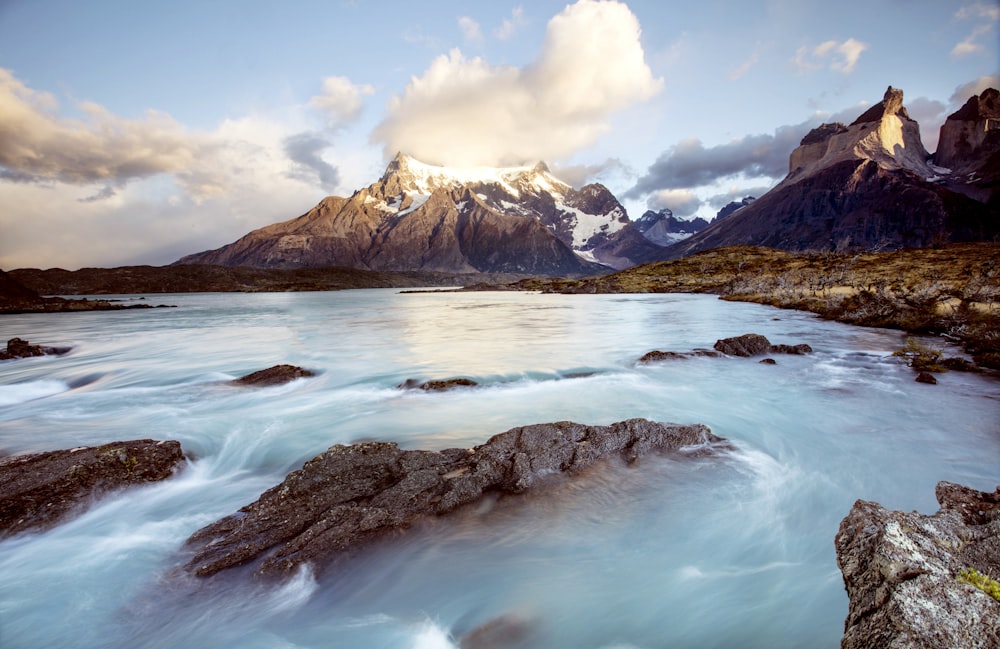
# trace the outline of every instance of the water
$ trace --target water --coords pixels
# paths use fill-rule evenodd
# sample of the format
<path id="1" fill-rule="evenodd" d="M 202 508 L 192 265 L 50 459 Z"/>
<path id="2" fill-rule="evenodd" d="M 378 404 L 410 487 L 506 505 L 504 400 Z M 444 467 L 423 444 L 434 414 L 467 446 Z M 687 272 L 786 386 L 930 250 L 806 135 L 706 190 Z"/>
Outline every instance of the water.
<path id="1" fill-rule="evenodd" d="M 192 459 L 180 474 L 165 482 L 106 497 L 64 526 L 0 541 L 0 645 L 6 649 L 46 647 L 451 648 L 462 634 L 499 617 L 513 622 L 526 633 L 523 646 L 607 649 L 685 647 L 838 647 L 847 605 L 832 543 L 838 526 L 857 497 L 898 509 L 935 512 L 934 485 L 944 479 L 991 491 L 1000 480 L 1000 388 L 995 379 L 947 372 L 936 387 L 915 383 L 913 372 L 889 355 L 902 341 L 899 333 L 826 323 L 808 314 L 719 301 L 710 296 L 557 296 L 503 293 L 411 294 L 374 290 L 321 293 L 150 296 L 179 308 L 150 311 L 3 316 L 0 339 L 20 336 L 34 343 L 74 346 L 71 354 L 0 363 L 0 452 L 9 454 L 141 438 L 178 439 Z M 405 448 L 469 447 L 514 426 L 564 419 L 600 425 L 631 417 L 707 425 L 738 448 L 723 458 L 647 457 L 631 468 L 609 463 L 540 493 L 495 501 L 416 527 L 316 576 L 306 569 L 284 584 L 259 584 L 242 571 L 201 581 L 178 574 L 184 539 L 202 526 L 233 512 L 332 444 L 374 439 L 395 441 Z M 684 351 L 749 331 L 764 334 L 777 343 L 809 343 L 816 351 L 810 356 L 777 356 L 776 367 L 745 359 L 691 359 L 638 367 L 634 360 L 651 349 Z M 222 382 L 282 362 L 318 370 L 319 376 L 256 391 L 229 387 Z M 481 388 L 443 393 L 397 390 L 404 379 L 474 378 Z"/>

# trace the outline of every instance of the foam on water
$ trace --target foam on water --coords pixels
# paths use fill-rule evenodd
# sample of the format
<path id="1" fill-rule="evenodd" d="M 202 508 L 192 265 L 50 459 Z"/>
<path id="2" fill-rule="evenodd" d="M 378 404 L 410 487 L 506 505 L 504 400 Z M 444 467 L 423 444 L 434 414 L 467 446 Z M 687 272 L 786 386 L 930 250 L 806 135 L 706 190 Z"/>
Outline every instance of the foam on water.
<path id="1" fill-rule="evenodd" d="M 38 380 L 25 383 L 9 385 L 0 385 L 0 407 L 13 405 L 44 398 L 70 390 L 70 385 L 60 380 Z"/>

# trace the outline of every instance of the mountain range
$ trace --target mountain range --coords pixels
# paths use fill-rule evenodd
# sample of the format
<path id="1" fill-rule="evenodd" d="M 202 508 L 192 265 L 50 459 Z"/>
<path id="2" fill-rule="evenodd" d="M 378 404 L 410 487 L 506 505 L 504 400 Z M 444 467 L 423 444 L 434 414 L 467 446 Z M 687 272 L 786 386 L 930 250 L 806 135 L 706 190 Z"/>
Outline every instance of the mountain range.
<path id="1" fill-rule="evenodd" d="M 972 98 L 943 124 L 937 153 L 932 157 L 921 143 L 918 124 L 906 113 L 901 90 L 890 87 L 882 99 L 850 124 L 823 124 L 809 132 L 790 156 L 788 176 L 756 201 L 752 196 L 726 206 L 713 221 L 676 219 L 669 210 L 649 211 L 633 222 L 618 199 L 603 185 L 595 183 L 576 189 L 555 177 L 544 163 L 519 167 L 452 168 L 429 165 L 401 153 L 390 162 L 381 178 L 348 198 L 327 197 L 304 215 L 252 231 L 228 246 L 183 257 L 176 264 L 296 268 L 339 266 L 371 270 L 578 276 L 625 268 L 651 261 L 677 258 L 715 247 L 748 244 L 791 250 L 894 249 L 954 241 L 994 240 L 1000 235 L 1000 96 L 994 88 Z"/>

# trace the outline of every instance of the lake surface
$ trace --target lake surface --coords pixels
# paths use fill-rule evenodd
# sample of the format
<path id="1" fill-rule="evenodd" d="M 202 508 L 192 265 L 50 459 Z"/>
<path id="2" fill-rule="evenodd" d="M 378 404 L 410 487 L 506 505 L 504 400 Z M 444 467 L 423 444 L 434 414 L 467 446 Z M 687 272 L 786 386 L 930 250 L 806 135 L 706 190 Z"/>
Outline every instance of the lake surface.
<path id="1" fill-rule="evenodd" d="M 858 497 L 903 510 L 937 511 L 933 487 L 943 479 L 990 491 L 1000 482 L 1000 382 L 955 371 L 940 375 L 938 386 L 924 385 L 891 352 L 902 343 L 900 333 L 828 323 L 808 314 L 693 295 L 568 296 L 512 293 L 399 293 L 390 289 L 320 293 L 155 295 L 148 302 L 175 304 L 174 309 L 0 317 L 0 338 L 19 336 L 34 343 L 74 346 L 71 354 L 0 363 L 0 453 L 11 454 L 143 438 L 180 440 L 191 461 L 171 480 L 106 497 L 65 525 L 0 541 L 0 647 L 448 648 L 465 632 L 498 618 L 516 621 L 526 632 L 523 647 L 610 649 L 688 647 L 838 647 L 848 604 L 832 545 L 839 523 Z M 234 512 L 332 444 L 385 439 L 409 448 L 471 447 L 517 425 L 564 420 L 601 425 L 632 417 L 708 425 L 737 449 L 720 457 L 652 456 L 631 467 L 610 463 L 527 496 L 502 499 L 416 527 L 332 567 L 318 579 L 306 570 L 284 584 L 258 584 L 243 570 L 201 581 L 178 574 L 185 539 L 200 527 Z M 748 332 L 765 334 L 773 343 L 809 343 L 816 352 L 807 356 L 777 356 L 773 367 L 753 359 L 697 358 L 639 366 L 634 361 L 651 349 L 684 351 Z M 314 369 L 320 375 L 273 388 L 240 390 L 223 382 L 282 362 Z M 481 387 L 443 393 L 398 390 L 403 380 L 472 377 Z"/>

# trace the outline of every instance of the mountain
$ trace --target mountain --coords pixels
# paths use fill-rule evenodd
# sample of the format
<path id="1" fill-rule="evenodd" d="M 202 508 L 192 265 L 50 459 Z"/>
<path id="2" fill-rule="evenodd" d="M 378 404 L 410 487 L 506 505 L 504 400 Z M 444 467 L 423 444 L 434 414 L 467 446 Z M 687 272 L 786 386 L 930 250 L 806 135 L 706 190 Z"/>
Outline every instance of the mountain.
<path id="1" fill-rule="evenodd" d="M 940 131 L 938 148 L 934 155 L 934 161 L 941 176 L 938 180 L 952 189 L 1000 208 L 1000 91 L 990 88 L 978 96 L 971 96 L 964 106 L 947 118 Z"/>
<path id="2" fill-rule="evenodd" d="M 679 219 L 673 216 L 672 210 L 665 208 L 658 211 L 647 210 L 635 223 L 636 226 L 646 239 L 660 246 L 667 246 L 687 238 L 707 227 L 709 222 L 699 217 L 692 220 Z"/>
<path id="3" fill-rule="evenodd" d="M 790 156 L 789 173 L 780 184 L 752 203 L 713 223 L 699 233 L 662 251 L 658 259 L 673 259 L 717 247 L 745 244 L 766 246 L 790 251 L 920 247 L 943 242 L 992 240 L 1000 236 L 1000 216 L 996 205 L 977 200 L 973 192 L 961 190 L 977 177 L 954 177 L 949 170 L 929 165 L 929 155 L 920 140 L 918 124 L 907 115 L 901 90 L 889 87 L 881 102 L 871 107 L 849 125 L 838 123 L 821 125 L 807 134 Z M 986 148 L 975 148 L 975 155 L 995 161 L 989 152 L 992 140 L 983 137 Z M 961 150 L 956 157 L 963 165 L 969 155 Z"/>
<path id="4" fill-rule="evenodd" d="M 754 196 L 747 196 L 739 201 L 732 201 L 720 209 L 713 221 L 720 220 L 728 216 L 749 205 L 756 200 Z"/>
<path id="5" fill-rule="evenodd" d="M 176 263 L 283 268 L 342 266 L 374 270 L 415 270 L 457 273 L 490 272 L 542 275 L 580 275 L 602 272 L 604 257 L 616 268 L 634 264 L 611 252 L 629 221 L 622 204 L 602 185 L 592 184 L 577 190 L 553 176 L 543 162 L 533 166 L 501 168 L 450 168 L 425 164 L 401 153 L 396 155 L 378 181 L 346 198 L 328 197 L 301 217 L 261 228 L 222 248 L 184 257 Z"/>

